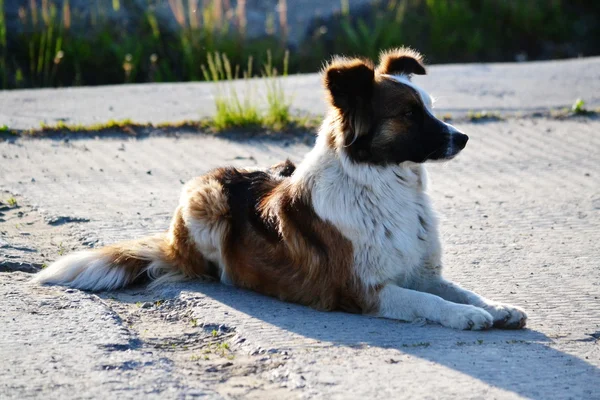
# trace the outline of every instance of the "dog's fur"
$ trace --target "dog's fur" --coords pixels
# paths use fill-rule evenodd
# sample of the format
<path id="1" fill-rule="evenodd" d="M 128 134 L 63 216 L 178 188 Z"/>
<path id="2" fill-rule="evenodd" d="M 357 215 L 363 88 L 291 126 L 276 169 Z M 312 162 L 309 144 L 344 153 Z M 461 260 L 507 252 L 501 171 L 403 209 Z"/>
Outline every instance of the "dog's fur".
<path id="1" fill-rule="evenodd" d="M 383 53 L 377 66 L 368 60 L 335 57 L 323 70 L 323 80 L 330 106 L 314 148 L 297 167 L 288 161 L 265 170 L 254 171 L 228 167 L 215 170 L 188 183 L 185 187 L 168 232 L 157 236 L 66 256 L 38 274 L 35 281 L 91 290 L 114 290 L 146 277 L 159 282 L 181 278 L 211 276 L 224 283 L 246 288 L 287 301 L 308 305 L 321 310 L 340 310 L 408 321 L 424 319 L 457 329 L 523 328 L 527 315 L 519 308 L 490 301 L 441 277 L 441 249 L 436 221 L 426 190 L 425 161 L 451 159 L 465 147 L 468 137 L 432 115 L 432 98 L 410 80 L 410 75 L 426 73 L 420 54 L 411 49 L 399 48 Z"/>

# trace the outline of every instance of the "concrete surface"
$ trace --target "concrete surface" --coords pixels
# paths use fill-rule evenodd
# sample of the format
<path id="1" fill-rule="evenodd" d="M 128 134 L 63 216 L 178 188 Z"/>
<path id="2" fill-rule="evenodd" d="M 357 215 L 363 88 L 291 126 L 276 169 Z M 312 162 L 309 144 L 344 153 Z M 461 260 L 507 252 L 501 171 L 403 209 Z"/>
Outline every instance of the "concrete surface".
<path id="1" fill-rule="evenodd" d="M 415 77 L 415 81 L 421 85 L 437 98 L 436 109 L 439 114 L 450 113 L 454 116 L 464 115 L 469 111 L 489 110 L 507 113 L 530 113 L 551 108 L 570 107 L 577 98 L 582 98 L 590 109 L 600 107 L 600 57 L 581 59 L 524 63 L 470 64 L 462 65 L 442 65 L 430 66 L 429 75 Z M 184 120 L 194 120 L 214 114 L 213 97 L 218 89 L 213 83 L 177 83 L 173 84 L 150 84 L 33 90 L 0 91 L 0 126 L 5 125 L 14 129 L 25 129 L 38 128 L 41 122 L 52 125 L 62 121 L 72 124 L 104 123 L 111 119 L 120 120 L 129 118 L 137 122 L 174 122 Z M 287 77 L 284 84 L 285 91 L 292 97 L 294 109 L 304 113 L 323 114 L 320 79 L 317 73 Z M 250 85 L 240 82 L 236 83 L 242 93 L 249 90 L 257 103 L 264 104 L 265 84 L 260 81 L 253 81 Z"/>
<path id="2" fill-rule="evenodd" d="M 0 143 L 0 219 L 0 299 L 0 398 L 246 398 L 387 399 L 391 398 L 484 399 L 600 399 L 600 272 L 598 244 L 600 232 L 600 120 L 585 118 L 568 120 L 522 119 L 458 126 L 472 137 L 466 149 L 455 161 L 429 165 L 433 202 L 440 213 L 447 276 L 490 298 L 524 307 L 531 316 L 526 331 L 461 332 L 430 325 L 423 326 L 339 313 L 324 313 L 208 282 L 192 282 L 149 290 L 143 287 L 97 295 L 56 287 L 30 287 L 27 271 L 73 249 L 105 244 L 166 229 L 183 181 L 218 165 L 266 165 L 289 157 L 297 162 L 310 147 L 310 138 L 230 140 L 182 132 L 176 135 L 135 138 L 117 135 L 99 138 L 41 139 L 8 138 Z M 30 125 L 37 109 L 47 118 L 62 115 L 85 120 L 95 114 L 90 102 L 78 105 L 77 95 L 114 91 L 101 104 L 127 104 L 120 95 L 127 87 L 30 92 L 1 93 L 2 114 L 23 128 Z M 145 113 L 163 93 L 160 85 L 145 104 L 140 95 L 130 117 L 167 118 L 176 107 L 166 99 L 160 114 Z M 554 87 L 534 89 L 551 92 L 568 85 L 571 74 L 562 74 Z M 193 95 L 202 85 L 172 85 Z M 591 96 L 597 80 L 580 84 Z M 574 93 L 545 101 L 569 102 Z M 107 113 L 99 104 L 95 118 L 104 119 Z M 565 62 L 572 66 L 599 60 Z M 519 105 L 521 93 L 507 104 Z M 520 67 L 491 66 L 495 71 Z M 7 205 L 12 195 L 19 207 Z M 64 99 L 64 115 L 56 110 Z"/>

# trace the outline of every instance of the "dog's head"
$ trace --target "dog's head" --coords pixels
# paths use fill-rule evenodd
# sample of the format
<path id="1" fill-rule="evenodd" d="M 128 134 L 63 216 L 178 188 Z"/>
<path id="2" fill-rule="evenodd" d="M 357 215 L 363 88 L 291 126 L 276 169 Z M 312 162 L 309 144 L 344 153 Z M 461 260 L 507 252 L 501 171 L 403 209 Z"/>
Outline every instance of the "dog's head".
<path id="1" fill-rule="evenodd" d="M 414 74 L 425 75 L 426 71 L 420 54 L 408 48 L 399 48 L 382 53 L 377 67 L 370 60 L 335 57 L 324 69 L 324 85 L 328 93 L 328 99 L 334 114 L 332 121 L 334 125 L 331 144 L 337 148 L 347 152 L 348 156 L 356 162 L 380 165 L 396 164 L 408 161 L 420 163 L 429 160 L 441 160 L 454 158 L 465 146 L 469 137 L 452 126 L 436 118 L 432 113 L 432 99 L 425 91 L 412 83 L 409 78 Z"/>

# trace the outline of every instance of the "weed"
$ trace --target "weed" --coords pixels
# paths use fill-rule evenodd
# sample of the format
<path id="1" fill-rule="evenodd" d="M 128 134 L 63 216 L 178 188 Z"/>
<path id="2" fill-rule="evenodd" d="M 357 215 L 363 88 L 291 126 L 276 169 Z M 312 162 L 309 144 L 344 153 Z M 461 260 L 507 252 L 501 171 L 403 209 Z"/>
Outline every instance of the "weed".
<path id="1" fill-rule="evenodd" d="M 571 108 L 571 110 L 574 114 L 579 115 L 587 114 L 589 112 L 588 111 L 585 107 L 585 103 L 582 99 L 578 98 L 573 104 Z"/>
<path id="2" fill-rule="evenodd" d="M 160 299 L 158 301 L 157 299 L 154 303 L 155 306 L 157 307 L 161 306 L 164 302 L 164 300 Z"/>
<path id="3" fill-rule="evenodd" d="M 40 267 L 42 269 L 44 269 L 48 267 L 49 266 L 45 263 L 42 263 Z"/>
<path id="4" fill-rule="evenodd" d="M 9 199 L 8 197 L 7 204 L 11 207 L 18 207 L 18 203 L 17 199 L 13 196 L 12 195 Z"/>
<path id="5" fill-rule="evenodd" d="M 141 308 L 143 304 L 141 301 L 139 301 L 135 303 L 136 307 Z"/>
<path id="6" fill-rule="evenodd" d="M 61 256 L 62 256 L 67 253 L 65 252 L 67 251 L 65 247 L 64 247 L 62 242 L 60 242 L 58 246 L 58 255 Z"/>
<path id="7" fill-rule="evenodd" d="M 7 132 L 9 131 L 9 127 L 6 125 L 0 125 L 0 132 Z"/>
<path id="8" fill-rule="evenodd" d="M 193 327 L 197 327 L 198 325 L 198 320 L 194 318 L 193 317 L 190 321 L 191 326 Z"/>
<path id="9" fill-rule="evenodd" d="M 402 347 L 406 348 L 411 347 L 415 348 L 419 347 L 426 348 L 430 346 L 432 344 L 429 342 L 420 342 L 409 345 L 407 344 L 403 344 Z"/>
<path id="10" fill-rule="evenodd" d="M 240 69 L 238 65 L 233 68 L 226 54 L 215 53 L 211 54 L 207 54 L 207 66 L 202 65 L 201 68 L 205 79 L 217 83 L 215 98 L 216 113 L 213 121 L 215 129 L 220 130 L 237 127 L 260 126 L 261 122 L 261 118 L 258 109 L 254 103 L 254 99 L 253 86 L 250 80 L 252 76 L 252 57 L 248 58 L 247 66 L 243 73 L 243 81 L 245 84 L 245 91 L 242 99 L 240 96 L 235 82 L 240 76 Z"/>
<path id="11" fill-rule="evenodd" d="M 485 342 L 483 340 L 479 339 L 477 340 L 477 344 L 481 345 Z"/>
<path id="12" fill-rule="evenodd" d="M 5 9 L 4 4 L 4 0 L 0 0 L 0 84 L 1 84 L 0 88 L 6 88 L 8 80 L 8 74 L 6 62 L 7 60 L 7 45 L 6 24 L 4 11 Z"/>
<path id="13" fill-rule="evenodd" d="M 401 45 L 410 45 L 423 51 L 434 62 L 495 61 L 513 60 L 518 52 L 525 52 L 529 58 L 563 57 L 578 53 L 587 54 L 598 53 L 598 44 L 592 37 L 598 37 L 599 6 L 575 2 L 575 6 L 563 0 L 482 0 L 475 2 L 471 0 L 378 0 L 357 18 L 351 11 L 348 0 L 341 0 L 341 13 L 322 23 L 316 23 L 290 57 L 287 53 L 289 27 L 287 1 L 279 0 L 278 11 L 267 16 L 265 27 L 266 36 L 252 39 L 247 36 L 246 1 L 212 0 L 168 0 L 170 10 L 178 29 L 165 29 L 151 6 L 146 12 L 130 14 L 130 18 L 121 18 L 131 4 L 140 2 L 114 0 L 90 2 L 88 13 L 73 11 L 69 0 L 59 2 L 50 0 L 24 2 L 15 21 L 7 21 L 4 12 L 4 0 L 0 0 L 0 88 L 89 85 L 143 82 L 195 81 L 205 78 L 201 66 L 207 64 L 209 55 L 227 54 L 231 65 L 241 65 L 252 57 L 255 69 L 269 62 L 267 52 L 272 52 L 272 63 L 278 65 L 288 58 L 290 72 L 313 72 L 320 69 L 322 61 L 332 54 L 343 54 L 376 57 L 381 49 Z M 85 34 L 76 31 L 73 26 L 86 26 Z M 10 24 L 17 24 L 19 29 L 9 29 Z"/>
<path id="14" fill-rule="evenodd" d="M 273 66 L 271 50 L 267 51 L 267 61 L 264 66 L 263 73 L 263 77 L 265 80 L 267 95 L 267 110 L 264 119 L 264 125 L 276 130 L 281 130 L 292 121 L 290 114 L 291 101 L 284 91 L 277 69 Z M 286 51 L 283 62 L 283 77 L 288 76 L 289 58 L 289 52 Z"/>
<path id="15" fill-rule="evenodd" d="M 48 133 L 53 132 L 71 132 L 76 133 L 95 132 L 112 130 L 127 131 L 133 128 L 142 128 L 151 127 L 151 124 L 137 123 L 129 119 L 124 119 L 122 120 L 110 120 L 104 123 L 99 123 L 87 125 L 81 124 L 68 124 L 63 121 L 59 121 L 54 125 L 50 125 L 44 122 L 40 122 L 40 131 Z M 28 134 L 35 134 L 37 130 L 30 130 Z M 180 124 L 174 124 L 178 126 Z"/>
<path id="16" fill-rule="evenodd" d="M 467 119 L 473 122 L 491 121 L 495 121 L 502 120 L 502 116 L 498 113 L 496 112 L 482 111 L 475 112 L 473 111 L 468 111 L 467 115 Z"/>
<path id="17" fill-rule="evenodd" d="M 220 349 L 225 350 L 229 350 L 229 348 L 230 348 L 228 343 L 224 342 L 225 343 L 221 343 L 218 347 Z"/>
<path id="18" fill-rule="evenodd" d="M 52 126 L 43 122 L 39 123 L 40 128 L 23 131 L 14 130 L 9 132 L 15 135 L 27 135 L 32 136 L 59 133 L 95 133 L 109 131 L 118 131 L 130 134 L 138 134 L 137 130 L 152 129 L 162 129 L 166 130 L 181 129 L 203 130 L 210 132 L 217 132 L 223 129 L 221 125 L 216 124 L 214 119 L 205 119 L 197 121 L 189 121 L 187 120 L 176 122 L 155 123 L 157 124 L 135 122 L 129 119 L 123 120 L 110 120 L 104 123 L 98 123 L 89 125 L 79 124 L 70 124 L 60 121 Z M 317 129 L 323 117 L 308 115 L 307 116 L 291 117 L 287 125 L 280 127 L 282 128 L 265 126 L 268 129 L 276 131 L 284 131 L 290 129 L 302 129 L 306 130 Z M 248 125 L 239 125 L 238 127 L 248 127 Z"/>
<path id="19" fill-rule="evenodd" d="M 211 122 L 211 126 L 218 131 L 234 128 L 262 127 L 271 130 L 279 131 L 291 124 L 300 122 L 290 115 L 291 100 L 285 92 L 282 83 L 281 78 L 288 75 L 289 61 L 289 52 L 286 51 L 283 59 L 281 76 L 273 63 L 273 56 L 269 49 L 261 74 L 266 87 L 266 110 L 262 111 L 255 105 L 256 92 L 255 87 L 256 81 L 253 80 L 253 59 L 249 56 L 246 68 L 241 72 L 238 64 L 234 68 L 226 54 L 215 53 L 207 55 L 207 65 L 202 65 L 201 67 L 205 80 L 215 82 L 217 86 L 215 96 L 216 115 Z"/>
<path id="20" fill-rule="evenodd" d="M 213 329 L 211 333 L 212 338 L 213 337 L 217 337 L 218 335 L 218 331 Z"/>

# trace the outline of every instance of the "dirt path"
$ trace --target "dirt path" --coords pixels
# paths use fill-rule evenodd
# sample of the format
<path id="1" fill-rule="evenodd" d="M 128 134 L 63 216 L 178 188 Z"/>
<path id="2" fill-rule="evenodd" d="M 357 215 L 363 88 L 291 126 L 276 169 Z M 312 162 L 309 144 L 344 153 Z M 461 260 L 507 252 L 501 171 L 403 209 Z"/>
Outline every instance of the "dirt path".
<path id="1" fill-rule="evenodd" d="M 193 398 L 399 398 L 573 398 L 600 399 L 600 271 L 598 246 L 600 231 L 600 121 L 589 119 L 562 121 L 531 119 L 459 126 L 472 137 L 465 152 L 453 162 L 429 166 L 432 197 L 441 216 L 447 276 L 488 297 L 520 305 L 531 314 L 528 331 L 458 332 L 432 325 L 421 326 L 339 313 L 324 313 L 208 282 L 192 282 L 150 290 L 140 287 L 115 293 L 86 294 L 72 289 L 28 287 L 28 274 L 14 269 L 31 270 L 72 249 L 100 245 L 166 229 L 183 181 L 218 165 L 267 165 L 287 157 L 297 162 L 310 146 L 300 139 L 235 141 L 188 134 L 137 139 L 121 136 L 99 139 L 11 139 L 0 143 L 0 219 L 0 327 L 0 398 Z"/>
<path id="2" fill-rule="evenodd" d="M 590 110 L 600 107 L 600 57 L 555 61 L 518 63 L 462 64 L 430 66 L 427 76 L 417 76 L 413 79 L 436 98 L 436 112 L 442 115 L 448 113 L 455 117 L 464 116 L 470 111 L 486 110 L 512 114 L 523 113 L 527 114 L 552 108 L 570 107 L 578 97 L 583 99 Z M 171 123 L 186 120 L 193 120 L 214 115 L 215 110 L 213 97 L 217 91 L 213 83 L 176 83 L 172 84 L 144 84 L 56 89 L 0 91 L 0 126 L 6 125 L 13 129 L 38 129 L 41 122 L 52 125 L 62 122 L 69 124 L 82 124 L 105 123 L 110 120 L 131 119 L 136 122 Z M 292 102 L 292 107 L 299 112 L 320 115 L 325 111 L 319 74 L 304 74 L 287 77 L 283 84 L 284 91 Z M 253 94 L 252 101 L 260 106 L 265 104 L 266 85 L 260 81 L 253 81 L 251 85 Z M 238 94 L 242 95 L 248 91 L 248 84 L 237 81 Z"/>

